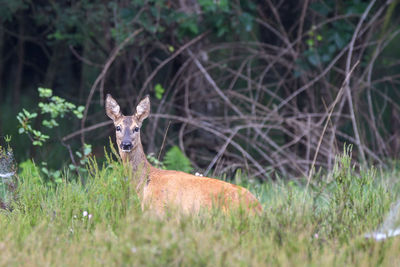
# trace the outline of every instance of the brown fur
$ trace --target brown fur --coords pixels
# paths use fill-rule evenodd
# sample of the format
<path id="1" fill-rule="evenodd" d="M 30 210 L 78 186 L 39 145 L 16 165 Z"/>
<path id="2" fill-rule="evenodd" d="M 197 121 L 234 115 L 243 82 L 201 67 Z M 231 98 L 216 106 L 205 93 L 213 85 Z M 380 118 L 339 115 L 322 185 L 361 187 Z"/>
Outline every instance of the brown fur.
<path id="1" fill-rule="evenodd" d="M 132 116 L 123 116 L 117 103 L 110 95 L 107 95 L 106 104 L 107 115 L 114 121 L 114 125 L 120 127 L 120 131 L 116 132 L 117 143 L 120 155 L 124 163 L 129 164 L 138 182 L 137 189 L 142 202 L 142 209 L 146 206 L 160 214 L 164 214 L 165 208 L 171 207 L 175 207 L 186 213 L 197 212 L 203 208 L 210 209 L 214 207 L 218 207 L 225 211 L 241 207 L 252 213 L 260 213 L 262 208 L 256 197 L 245 188 L 212 178 L 196 176 L 179 171 L 163 170 L 158 169 L 150 165 L 145 156 L 140 139 L 140 132 L 134 132 L 135 126 L 140 128 L 144 119 L 149 115 L 150 109 L 150 103 L 147 97 L 139 103 L 136 114 Z M 127 140 L 127 136 L 132 143 L 132 148 L 129 152 L 125 151 L 121 148 L 122 139 Z"/>

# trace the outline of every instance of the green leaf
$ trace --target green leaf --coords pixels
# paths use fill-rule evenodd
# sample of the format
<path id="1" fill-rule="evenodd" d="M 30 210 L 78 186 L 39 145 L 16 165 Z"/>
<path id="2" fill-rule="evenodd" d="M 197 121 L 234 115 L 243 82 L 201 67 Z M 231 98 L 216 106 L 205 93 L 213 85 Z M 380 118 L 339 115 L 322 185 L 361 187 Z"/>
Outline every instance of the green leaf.
<path id="1" fill-rule="evenodd" d="M 31 143 L 35 146 L 42 146 L 42 142 L 38 140 L 36 140 Z"/>
<path id="2" fill-rule="evenodd" d="M 44 120 L 42 121 L 42 125 L 48 128 L 51 128 L 59 126 L 59 124 L 53 119 L 49 120 L 48 122 L 48 120 Z"/>
<path id="3" fill-rule="evenodd" d="M 157 85 L 156 83 L 155 90 L 155 94 L 156 98 L 160 100 L 162 98 L 163 94 L 165 91 L 165 90 L 162 86 L 162 85 L 158 83 Z"/>
<path id="4" fill-rule="evenodd" d="M 244 12 L 243 12 L 239 18 L 240 21 L 244 26 L 245 31 L 250 32 L 252 30 L 253 26 L 253 16 L 248 13 Z"/>
<path id="5" fill-rule="evenodd" d="M 84 155 L 87 156 L 92 152 L 92 146 L 89 144 L 84 144 Z"/>
<path id="6" fill-rule="evenodd" d="M 48 171 L 47 168 L 43 167 L 42 166 L 41 170 L 44 174 L 48 175 Z"/>
<path id="7" fill-rule="evenodd" d="M 54 177 L 59 179 L 60 176 L 61 178 L 61 174 L 60 170 L 57 170 L 53 172 L 53 175 Z"/>
<path id="8" fill-rule="evenodd" d="M 25 116 L 29 118 L 30 114 L 26 109 L 23 109 L 23 112 Z"/>
<path id="9" fill-rule="evenodd" d="M 39 87 L 38 89 L 39 95 L 42 98 L 49 98 L 51 97 L 53 93 L 51 89 Z"/>
<path id="10" fill-rule="evenodd" d="M 336 44 L 338 49 L 342 49 L 345 45 L 345 41 L 340 34 L 336 32 L 334 35 L 334 40 Z"/>
<path id="11" fill-rule="evenodd" d="M 307 57 L 308 62 L 312 65 L 314 66 L 318 66 L 320 64 L 320 60 L 318 55 L 314 49 L 310 49 L 306 51 L 305 54 Z"/>

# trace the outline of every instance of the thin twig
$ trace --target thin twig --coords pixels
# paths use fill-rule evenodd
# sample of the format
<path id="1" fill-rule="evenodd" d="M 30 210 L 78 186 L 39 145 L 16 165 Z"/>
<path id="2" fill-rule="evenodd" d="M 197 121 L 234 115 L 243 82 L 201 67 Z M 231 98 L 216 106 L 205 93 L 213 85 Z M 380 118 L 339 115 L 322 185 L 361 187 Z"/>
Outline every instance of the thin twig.
<path id="1" fill-rule="evenodd" d="M 72 45 L 69 45 L 69 48 L 73 55 L 80 60 L 86 64 L 90 66 L 99 67 L 103 67 L 103 65 L 95 63 L 94 63 L 88 59 L 83 57 L 84 56 L 79 55 L 79 54 Z"/>
<path id="2" fill-rule="evenodd" d="M 159 162 L 161 154 L 164 147 L 167 135 L 171 122 L 170 120 L 168 123 L 168 124 L 167 128 L 165 132 L 162 144 L 158 155 L 157 159 Z"/>
<path id="3" fill-rule="evenodd" d="M 173 115 L 165 114 L 152 114 L 153 117 L 157 117 L 162 118 L 171 119 L 187 123 L 188 124 L 193 125 L 202 129 L 206 131 L 210 132 L 219 137 L 225 140 L 229 139 L 228 138 L 227 136 L 211 127 L 204 125 L 201 124 L 197 121 L 192 119 L 188 119 Z M 250 160 L 263 176 L 266 172 L 264 168 L 246 151 L 236 142 L 232 140 L 231 143 L 233 147 L 234 147 L 242 153 Z"/>
<path id="4" fill-rule="evenodd" d="M 346 92 L 346 96 L 348 101 L 350 114 L 354 133 L 355 134 L 356 142 L 363 164 L 364 164 L 366 160 L 363 148 L 362 149 L 361 141 L 356 120 L 352 97 L 350 87 L 350 82 L 346 78 L 344 86 Z M 348 53 L 346 64 L 346 77 L 349 77 L 351 63 L 354 46 L 355 41 L 361 28 L 361 26 L 366 18 L 373 5 L 375 4 L 376 0 L 372 0 L 362 15 L 355 30 L 350 43 Z"/>
<path id="5" fill-rule="evenodd" d="M 169 57 L 159 64 L 153 72 L 148 76 L 139 92 L 138 98 L 140 99 L 142 95 L 142 94 L 150 82 L 162 67 L 164 67 L 166 64 L 179 55 L 186 49 L 200 40 L 208 34 L 208 32 L 204 32 L 206 33 L 201 34 L 187 43 L 182 46 L 175 52 Z"/>
<path id="6" fill-rule="evenodd" d="M 70 139 L 82 134 L 83 133 L 89 132 L 96 129 L 109 125 L 113 123 L 111 120 L 107 120 L 100 123 L 95 124 L 89 127 L 84 128 L 67 135 L 62 138 L 63 143 L 64 142 Z"/>
<path id="7" fill-rule="evenodd" d="M 340 89 L 331 107 L 326 121 L 322 132 L 320 136 L 316 150 L 309 173 L 307 178 L 307 182 L 306 186 L 305 191 L 303 202 L 305 201 L 305 196 L 308 190 L 308 189 L 311 179 L 315 165 L 315 164 L 318 154 L 325 132 L 330 121 L 331 116 L 336 105 L 338 101 L 342 95 L 345 87 L 345 85 L 354 70 L 359 63 L 359 61 L 357 61 L 352 68 L 346 77 L 342 87 Z"/>
<path id="8" fill-rule="evenodd" d="M 217 154 L 210 163 L 204 173 L 204 174 L 206 177 L 208 173 L 215 164 L 217 161 L 225 151 L 227 147 L 232 140 L 234 136 L 235 136 L 239 129 L 240 128 L 236 128 L 233 132 L 225 142 L 224 144 Z"/>

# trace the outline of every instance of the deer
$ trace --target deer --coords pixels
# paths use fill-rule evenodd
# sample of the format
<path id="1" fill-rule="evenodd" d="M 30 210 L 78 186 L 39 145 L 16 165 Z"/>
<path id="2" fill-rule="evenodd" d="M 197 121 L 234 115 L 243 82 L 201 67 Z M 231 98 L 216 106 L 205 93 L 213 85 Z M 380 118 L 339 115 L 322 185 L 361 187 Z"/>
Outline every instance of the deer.
<path id="1" fill-rule="evenodd" d="M 150 115 L 150 100 L 148 95 L 141 100 L 136 108 L 136 113 L 131 116 L 124 116 L 116 100 L 109 94 L 107 94 L 105 104 L 106 114 L 113 122 L 115 127 L 116 141 L 120 157 L 124 166 L 128 166 L 133 175 L 137 185 L 136 189 L 141 205 L 142 210 L 148 208 L 156 212 L 156 214 L 163 215 L 166 209 L 170 208 L 174 208 L 186 214 L 197 213 L 203 209 L 208 210 L 215 208 L 222 209 L 225 213 L 238 208 L 252 214 L 260 214 L 262 211 L 262 206 L 255 196 L 248 190 L 240 186 L 213 178 L 196 176 L 179 171 L 160 169 L 152 166 L 147 159 L 142 146 L 140 134 L 143 121 Z"/>

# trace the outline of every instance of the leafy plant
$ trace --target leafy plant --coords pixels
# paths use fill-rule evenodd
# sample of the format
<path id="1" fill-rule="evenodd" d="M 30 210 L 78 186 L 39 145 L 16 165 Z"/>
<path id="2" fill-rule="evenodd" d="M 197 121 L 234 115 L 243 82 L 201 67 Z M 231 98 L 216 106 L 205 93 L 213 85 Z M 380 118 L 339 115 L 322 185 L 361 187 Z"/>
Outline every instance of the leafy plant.
<path id="1" fill-rule="evenodd" d="M 385 190 L 382 186 L 375 183 L 376 173 L 375 169 L 371 168 L 366 171 L 361 170 L 360 173 L 357 173 L 355 166 L 351 161 L 351 156 L 352 146 L 345 146 L 343 155 L 337 157 L 335 166 L 332 172 L 333 180 L 331 184 L 332 192 L 330 203 L 331 212 L 327 218 L 330 223 L 331 233 L 345 239 L 348 237 L 347 229 L 352 229 L 355 225 L 359 225 L 363 219 L 367 214 L 371 215 L 378 206 L 382 208 L 386 206 L 389 195 L 385 194 Z M 380 218 L 376 216 L 371 218 Z M 379 223 L 378 219 L 375 223 Z"/>
<path id="2" fill-rule="evenodd" d="M 50 139 L 49 135 L 42 133 L 40 130 L 32 128 L 33 120 L 38 118 L 38 112 L 41 114 L 41 124 L 44 128 L 51 129 L 59 127 L 59 120 L 62 119 L 68 115 L 73 114 L 76 118 L 81 119 L 83 115 L 84 107 L 82 106 L 78 106 L 58 96 L 53 95 L 53 91 L 51 89 L 38 87 L 38 92 L 41 100 L 38 104 L 38 111 L 33 112 L 28 111 L 24 108 L 22 112 L 18 112 L 17 118 L 20 127 L 19 130 L 19 134 L 27 134 L 34 146 L 41 146 Z M 76 151 L 75 154 L 78 158 L 78 162 L 75 162 L 75 158 L 71 155 L 72 164 L 69 165 L 69 169 L 78 173 L 87 171 L 84 166 L 88 163 L 88 158 L 92 150 L 91 145 L 87 144 L 84 144 L 83 153 Z M 47 176 L 48 180 L 57 183 L 61 183 L 61 173 L 59 170 L 53 171 L 47 167 L 47 162 L 42 162 L 41 172 Z"/>
<path id="3" fill-rule="evenodd" d="M 308 32 L 308 37 L 306 40 L 307 48 L 303 53 L 304 58 L 298 61 L 299 68 L 307 69 L 314 67 L 319 67 L 329 63 L 337 54 L 340 51 L 348 44 L 352 36 L 355 26 L 346 21 L 339 20 L 323 27 L 316 32 L 314 24 Z M 333 10 L 335 10 L 337 4 L 333 1 L 326 1 L 325 3 L 317 2 L 311 4 L 311 9 L 323 17 L 329 18 Z M 359 1 L 348 1 L 341 7 L 344 14 L 360 14 L 365 10 L 367 3 Z M 301 71 L 299 73 L 300 76 Z"/>
<path id="4" fill-rule="evenodd" d="M 51 186 L 54 182 L 56 184 L 60 184 L 62 181 L 62 174 L 61 170 L 52 170 L 47 167 L 47 162 L 42 162 L 41 164 L 42 166 L 40 170 L 47 178 L 48 184 L 49 185 Z"/>
<path id="5" fill-rule="evenodd" d="M 23 108 L 23 111 L 18 113 L 17 118 L 18 122 L 20 123 L 19 134 L 26 133 L 32 142 L 32 144 L 36 146 L 40 146 L 49 139 L 49 136 L 44 134 L 38 130 L 33 129 L 31 125 L 33 119 L 37 117 L 37 113 L 35 112 L 32 113 Z"/>
<path id="6" fill-rule="evenodd" d="M 84 144 L 83 153 L 82 153 L 79 151 L 74 152 L 79 159 L 79 165 L 70 164 L 69 167 L 72 170 L 78 170 L 84 172 L 88 171 L 84 168 L 78 167 L 81 166 L 85 166 L 88 164 L 89 160 L 92 150 L 92 146 L 89 144 Z"/>
<path id="7" fill-rule="evenodd" d="M 63 118 L 69 113 L 73 113 L 78 119 L 82 118 L 83 114 L 84 107 L 75 105 L 58 96 L 54 96 L 51 89 L 43 88 L 39 87 L 38 89 L 39 95 L 43 102 L 39 102 L 38 105 L 41 115 L 48 115 L 49 119 L 43 119 L 41 124 L 45 127 L 50 129 L 59 126 L 57 119 L 59 118 Z M 18 113 L 17 119 L 20 124 L 19 132 L 20 134 L 25 133 L 28 135 L 31 140 L 33 145 L 40 146 L 49 139 L 49 136 L 44 134 L 39 130 L 33 129 L 32 125 L 32 120 L 38 116 L 38 112 L 30 112 L 23 108 L 23 111 Z"/>
<path id="8" fill-rule="evenodd" d="M 193 169 L 189 159 L 185 156 L 178 146 L 172 146 L 166 153 L 164 157 L 164 161 L 163 161 L 166 168 L 166 169 L 173 170 L 177 170 L 189 173 Z"/>

